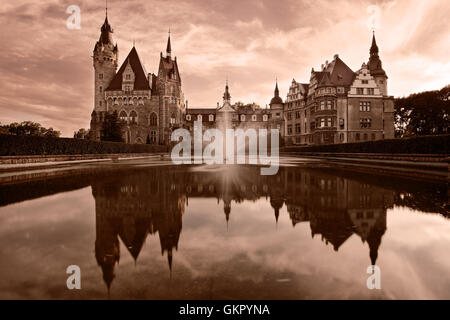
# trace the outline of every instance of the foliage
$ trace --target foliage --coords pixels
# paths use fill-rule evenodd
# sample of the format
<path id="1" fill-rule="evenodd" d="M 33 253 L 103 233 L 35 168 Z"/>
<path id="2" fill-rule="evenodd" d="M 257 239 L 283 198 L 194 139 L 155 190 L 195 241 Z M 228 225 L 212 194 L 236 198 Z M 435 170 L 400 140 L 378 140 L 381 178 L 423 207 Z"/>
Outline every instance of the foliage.
<path id="1" fill-rule="evenodd" d="M 29 121 L 24 121 L 20 123 L 15 122 L 7 125 L 0 126 L 0 134 L 6 134 L 22 136 L 26 135 L 30 136 L 53 137 L 60 137 L 60 132 L 55 130 L 51 127 L 47 129 L 48 128 L 42 127 L 40 123 Z"/>
<path id="2" fill-rule="evenodd" d="M 114 113 L 106 113 L 105 118 L 103 125 L 103 129 L 101 139 L 102 141 L 123 142 L 123 124 L 121 120 L 119 119 L 117 111 L 112 112 Z"/>
<path id="3" fill-rule="evenodd" d="M 395 99 L 395 109 L 396 131 L 396 136 L 414 136 L 425 135 L 444 134 L 449 132 L 450 122 L 450 85 L 439 90 L 423 92 L 411 95 L 407 97 Z"/>
<path id="4" fill-rule="evenodd" d="M 83 128 L 81 128 L 76 132 L 74 132 L 74 136 L 73 137 L 77 139 L 89 139 L 90 131 L 89 129 L 87 130 Z"/>
<path id="5" fill-rule="evenodd" d="M 141 144 L 131 144 L 112 142 L 95 141 L 84 139 L 45 137 L 24 135 L 20 136 L 12 135 L 4 135 L 0 134 L 0 156 L 35 155 L 65 155 L 88 154 L 107 154 L 130 153 L 143 153 L 164 152 L 168 151 L 166 146 L 160 146 Z"/>
<path id="6" fill-rule="evenodd" d="M 293 152 L 306 153 L 310 152 L 337 153 L 375 153 L 398 154 L 449 154 L 450 142 L 450 135 L 437 135 L 433 136 L 426 136 L 396 139 L 360 142 L 358 143 L 350 143 L 326 145 L 306 146 L 302 147 L 298 146 L 286 147 L 281 151 L 288 152 Z"/>

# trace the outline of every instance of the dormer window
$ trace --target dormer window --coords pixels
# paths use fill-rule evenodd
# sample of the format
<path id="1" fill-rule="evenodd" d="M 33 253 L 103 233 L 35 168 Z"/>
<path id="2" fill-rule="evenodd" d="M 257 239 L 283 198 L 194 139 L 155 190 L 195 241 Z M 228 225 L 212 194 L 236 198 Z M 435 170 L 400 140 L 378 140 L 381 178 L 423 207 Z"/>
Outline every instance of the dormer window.
<path id="1" fill-rule="evenodd" d="M 131 75 L 130 74 L 126 74 L 126 80 L 131 80 Z"/>

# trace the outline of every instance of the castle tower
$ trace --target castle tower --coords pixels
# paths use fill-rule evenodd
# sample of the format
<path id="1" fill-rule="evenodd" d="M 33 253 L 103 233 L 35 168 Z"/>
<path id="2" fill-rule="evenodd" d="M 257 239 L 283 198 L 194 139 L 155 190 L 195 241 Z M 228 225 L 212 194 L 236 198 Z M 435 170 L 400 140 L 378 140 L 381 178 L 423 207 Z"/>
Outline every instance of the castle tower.
<path id="1" fill-rule="evenodd" d="M 282 99 L 279 95 L 279 91 L 277 82 L 276 80 L 276 84 L 274 92 L 274 96 L 271 100 L 269 105 L 270 109 L 271 129 L 278 129 L 280 133 L 280 137 L 284 137 L 284 135 L 286 123 L 284 120 L 283 107 L 284 104 Z"/>
<path id="2" fill-rule="evenodd" d="M 93 53 L 93 62 L 95 78 L 94 110 L 97 114 L 105 112 L 107 109 L 104 92 L 113 78 L 115 76 L 118 64 L 118 46 L 113 44 L 113 30 L 108 22 L 107 11 L 104 23 L 101 28 L 101 32 L 100 37 L 95 46 Z"/>
<path id="3" fill-rule="evenodd" d="M 381 93 L 385 96 L 387 96 L 387 81 L 388 77 L 382 67 L 382 63 L 379 57 L 378 52 L 379 54 L 379 49 L 377 45 L 375 37 L 375 33 L 373 33 L 372 44 L 370 50 L 370 56 L 368 64 L 370 74 L 374 77 L 377 84 L 380 89 Z"/>
<path id="4" fill-rule="evenodd" d="M 171 42 L 170 31 L 169 32 L 165 56 L 161 51 L 157 82 L 157 91 L 160 97 L 160 120 L 158 124 L 160 127 L 160 133 L 159 141 L 167 144 L 170 137 L 171 131 L 181 126 L 183 112 L 185 107 L 184 100 L 184 95 L 181 86 L 181 80 L 176 57 L 172 58 Z"/>

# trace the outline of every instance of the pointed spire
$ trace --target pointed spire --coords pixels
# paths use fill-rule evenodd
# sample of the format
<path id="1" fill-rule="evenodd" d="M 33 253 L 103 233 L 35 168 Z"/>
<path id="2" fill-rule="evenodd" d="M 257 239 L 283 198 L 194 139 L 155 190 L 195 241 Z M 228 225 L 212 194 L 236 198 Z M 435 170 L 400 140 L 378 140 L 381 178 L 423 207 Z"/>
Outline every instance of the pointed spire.
<path id="1" fill-rule="evenodd" d="M 370 53 L 372 55 L 378 54 L 379 50 L 376 42 L 375 35 L 375 31 L 373 31 L 372 46 L 371 44 Z"/>
<path id="2" fill-rule="evenodd" d="M 227 77 L 226 82 L 226 83 L 224 95 L 223 97 L 224 103 L 227 102 L 229 103 L 231 99 L 231 96 L 229 92 L 228 79 Z"/>
<path id="3" fill-rule="evenodd" d="M 276 79 L 276 86 L 274 91 L 274 95 L 275 97 L 279 97 L 279 91 L 278 87 L 277 78 Z"/>
<path id="4" fill-rule="evenodd" d="M 166 55 L 167 57 L 171 57 L 171 48 L 170 33 L 170 27 L 168 33 L 168 38 L 166 50 Z"/>

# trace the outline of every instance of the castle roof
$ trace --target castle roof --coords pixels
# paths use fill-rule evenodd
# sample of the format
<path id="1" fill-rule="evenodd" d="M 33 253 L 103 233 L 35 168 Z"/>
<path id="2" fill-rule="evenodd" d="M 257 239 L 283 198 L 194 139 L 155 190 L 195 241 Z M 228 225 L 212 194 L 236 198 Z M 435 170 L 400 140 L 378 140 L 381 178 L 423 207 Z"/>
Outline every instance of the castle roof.
<path id="1" fill-rule="evenodd" d="M 279 95 L 279 91 L 277 82 L 276 81 L 276 86 L 274 92 L 274 97 L 271 99 L 270 104 L 270 105 L 277 104 L 283 104 L 283 101 Z"/>
<path id="2" fill-rule="evenodd" d="M 354 79 L 356 75 L 340 58 L 336 55 L 333 61 L 329 64 L 325 70 L 328 74 L 329 80 L 332 84 L 337 85 L 342 85 L 347 86 L 352 84 Z"/>
<path id="3" fill-rule="evenodd" d="M 134 90 L 151 90 L 149 84 L 145 71 L 137 52 L 135 47 L 133 47 L 117 73 L 111 82 L 106 90 L 122 90 L 122 85 L 123 73 L 128 63 L 129 62 L 132 69 L 135 75 Z"/>

